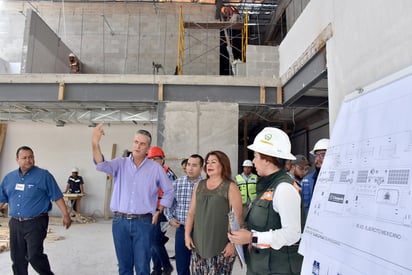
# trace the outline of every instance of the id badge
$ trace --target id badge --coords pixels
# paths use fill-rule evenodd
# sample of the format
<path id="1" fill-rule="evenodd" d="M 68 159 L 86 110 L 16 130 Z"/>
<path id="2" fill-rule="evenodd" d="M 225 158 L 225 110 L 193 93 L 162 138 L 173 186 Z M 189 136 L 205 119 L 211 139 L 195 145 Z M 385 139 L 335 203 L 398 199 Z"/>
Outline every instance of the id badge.
<path id="1" fill-rule="evenodd" d="M 15 190 L 22 191 L 24 191 L 25 187 L 25 184 L 21 183 L 16 183 Z"/>

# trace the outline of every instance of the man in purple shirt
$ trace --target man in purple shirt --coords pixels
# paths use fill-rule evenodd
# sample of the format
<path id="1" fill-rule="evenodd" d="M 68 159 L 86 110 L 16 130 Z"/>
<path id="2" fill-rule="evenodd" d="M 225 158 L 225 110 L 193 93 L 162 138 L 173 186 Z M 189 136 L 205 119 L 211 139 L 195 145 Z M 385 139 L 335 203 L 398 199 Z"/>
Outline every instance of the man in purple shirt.
<path id="1" fill-rule="evenodd" d="M 130 156 L 117 158 L 113 160 L 108 161 L 104 159 L 99 145 L 101 138 L 104 135 L 103 122 L 93 129 L 92 140 L 93 157 L 97 170 L 113 175 L 114 183 L 112 197 L 110 207 L 114 214 L 112 227 L 112 231 L 117 259 L 119 268 L 119 274 L 124 275 L 134 275 L 133 268 L 135 269 L 137 275 L 146 275 L 150 273 L 151 246 L 153 232 L 159 216 L 165 207 L 170 207 L 174 198 L 174 190 L 171 182 L 160 165 L 148 159 L 146 155 L 151 145 L 151 135 L 148 131 L 140 130 L 135 134 Z M 163 196 L 158 207 L 156 208 L 159 187 L 164 191 Z"/>

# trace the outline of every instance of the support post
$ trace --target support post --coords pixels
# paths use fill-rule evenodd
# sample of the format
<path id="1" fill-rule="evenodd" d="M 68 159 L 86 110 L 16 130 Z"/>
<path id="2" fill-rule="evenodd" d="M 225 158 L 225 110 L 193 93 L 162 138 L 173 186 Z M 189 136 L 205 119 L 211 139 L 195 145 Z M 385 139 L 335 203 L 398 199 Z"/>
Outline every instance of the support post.
<path id="1" fill-rule="evenodd" d="M 64 99 L 64 93 L 65 87 L 65 83 L 61 82 L 63 83 L 59 83 L 58 96 L 58 101 L 63 101 Z"/>

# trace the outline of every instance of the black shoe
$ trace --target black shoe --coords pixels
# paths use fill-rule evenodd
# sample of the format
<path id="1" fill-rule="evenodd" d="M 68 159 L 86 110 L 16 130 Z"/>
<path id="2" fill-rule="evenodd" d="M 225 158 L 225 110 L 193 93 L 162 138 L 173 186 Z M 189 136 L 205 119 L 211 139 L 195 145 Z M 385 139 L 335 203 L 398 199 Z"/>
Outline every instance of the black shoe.
<path id="1" fill-rule="evenodd" d="M 174 260 L 176 259 L 175 255 L 170 257 L 168 258 Z"/>
<path id="2" fill-rule="evenodd" d="M 157 271 L 153 270 L 150 274 L 151 275 L 162 275 L 162 271 Z"/>

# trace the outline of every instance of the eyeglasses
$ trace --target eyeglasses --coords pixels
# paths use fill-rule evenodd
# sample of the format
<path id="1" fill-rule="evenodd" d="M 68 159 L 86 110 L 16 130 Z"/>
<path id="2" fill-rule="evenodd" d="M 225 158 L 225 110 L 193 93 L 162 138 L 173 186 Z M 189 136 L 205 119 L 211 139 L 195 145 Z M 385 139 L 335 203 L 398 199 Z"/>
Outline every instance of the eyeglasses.
<path id="1" fill-rule="evenodd" d="M 314 157 L 317 158 L 323 159 L 324 158 L 326 153 L 316 153 L 318 154 L 313 154 Z"/>

